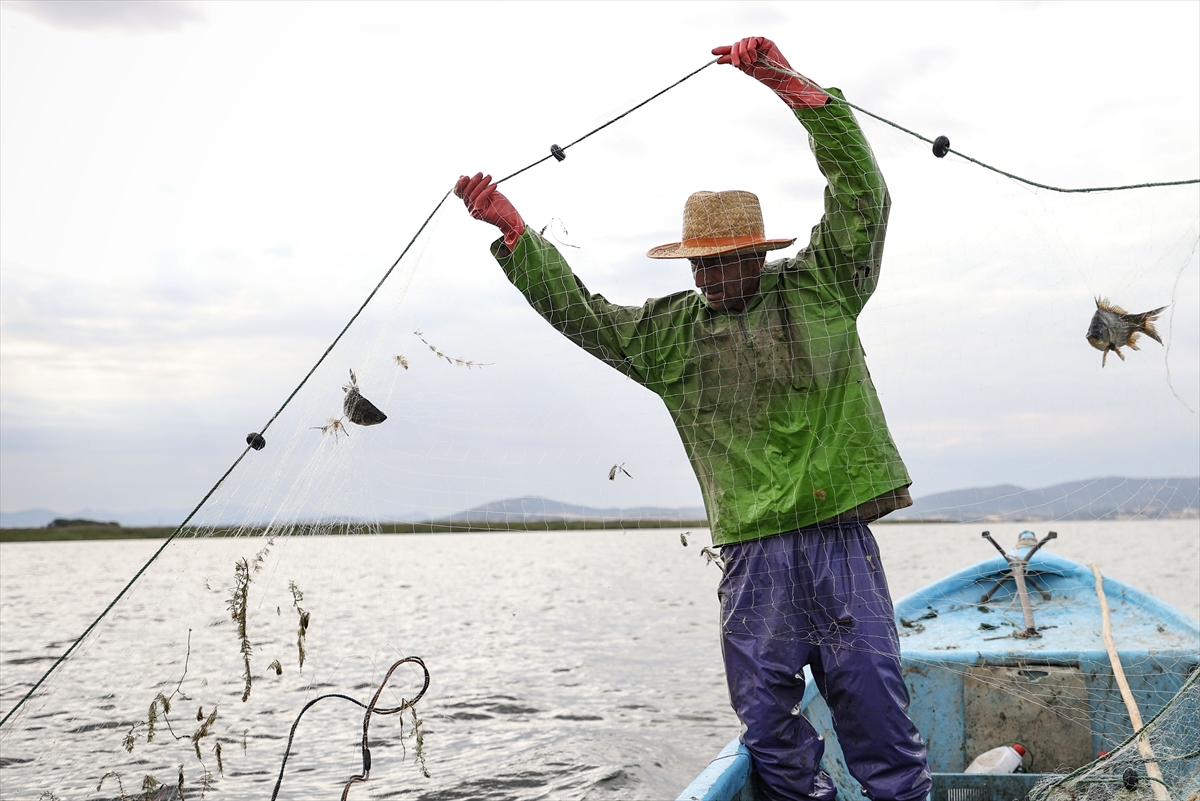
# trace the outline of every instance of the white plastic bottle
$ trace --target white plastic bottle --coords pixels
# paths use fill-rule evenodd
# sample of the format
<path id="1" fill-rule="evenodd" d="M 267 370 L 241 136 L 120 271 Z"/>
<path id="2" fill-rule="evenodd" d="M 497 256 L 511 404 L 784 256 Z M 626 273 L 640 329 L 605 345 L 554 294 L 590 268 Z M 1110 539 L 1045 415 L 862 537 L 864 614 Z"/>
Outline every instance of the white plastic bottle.
<path id="1" fill-rule="evenodd" d="M 1026 749 L 1018 743 L 1013 743 L 991 749 L 977 756 L 966 769 L 964 773 L 973 774 L 1009 774 L 1014 772 L 1021 766 Z"/>

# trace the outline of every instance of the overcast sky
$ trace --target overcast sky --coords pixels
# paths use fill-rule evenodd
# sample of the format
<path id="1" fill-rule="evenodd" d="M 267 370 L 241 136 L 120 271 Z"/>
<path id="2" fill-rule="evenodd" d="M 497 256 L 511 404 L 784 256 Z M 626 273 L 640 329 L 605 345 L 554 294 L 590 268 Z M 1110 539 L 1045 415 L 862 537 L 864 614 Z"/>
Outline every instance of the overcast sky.
<path id="1" fill-rule="evenodd" d="M 461 172 L 507 174 L 580 135 L 704 64 L 712 47 L 754 34 L 774 38 L 795 68 L 870 110 L 1012 172 L 1058 186 L 1087 186 L 1200 177 L 1200 5 L 1194 3 L 548 4 L 0 2 L 0 509 L 190 509 L 291 392 Z M 1200 268 L 1200 195 L 1195 186 L 1073 196 L 1033 190 L 952 157 L 937 161 L 926 145 L 861 116 L 894 198 L 882 281 L 859 326 L 891 428 L 914 478 L 913 494 L 1006 482 L 1031 487 L 1104 475 L 1171 476 L 1200 474 Z M 452 197 L 349 334 L 217 497 L 217 503 L 375 516 L 450 511 L 521 494 L 603 506 L 699 505 L 700 492 L 659 399 L 565 342 L 522 303 L 486 251 L 495 229 L 471 220 Z M 761 196 L 769 236 L 806 238 L 821 214 L 821 183 L 801 127 L 769 92 L 730 67 L 711 67 L 618 124 L 503 187 L 532 226 L 551 225 L 588 288 L 624 304 L 690 287 L 686 264 L 646 260 L 647 248 L 677 239 L 683 201 L 695 189 L 747 188 Z M 1171 303 L 1159 326 L 1169 349 L 1150 341 L 1105 366 L 1083 338 L 1098 294 L 1137 312 Z M 349 367 L 389 422 L 336 441 L 310 428 L 337 413 Z M 471 370 L 436 361 L 413 330 L 449 354 L 489 365 Z M 608 482 L 608 467 L 622 461 L 634 478 Z"/>

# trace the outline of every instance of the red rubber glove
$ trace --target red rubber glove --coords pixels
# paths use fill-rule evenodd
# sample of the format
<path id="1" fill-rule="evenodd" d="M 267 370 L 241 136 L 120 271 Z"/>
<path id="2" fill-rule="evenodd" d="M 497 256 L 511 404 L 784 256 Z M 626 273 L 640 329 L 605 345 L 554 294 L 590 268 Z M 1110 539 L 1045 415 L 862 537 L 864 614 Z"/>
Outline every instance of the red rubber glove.
<path id="1" fill-rule="evenodd" d="M 510 201 L 498 191 L 496 185 L 491 183 L 491 176 L 478 173 L 473 177 L 461 176 L 454 188 L 454 194 L 462 199 L 472 217 L 494 225 L 499 228 L 504 237 L 505 246 L 511 251 L 526 228 L 525 223 Z"/>
<path id="2" fill-rule="evenodd" d="M 774 42 L 762 37 L 748 37 L 732 45 L 715 47 L 711 52 L 718 57 L 718 64 L 731 64 L 770 88 L 792 109 L 823 107 L 829 97 L 815 83 L 778 72 L 765 65 L 759 60 L 760 56 L 772 65 L 794 72 Z"/>

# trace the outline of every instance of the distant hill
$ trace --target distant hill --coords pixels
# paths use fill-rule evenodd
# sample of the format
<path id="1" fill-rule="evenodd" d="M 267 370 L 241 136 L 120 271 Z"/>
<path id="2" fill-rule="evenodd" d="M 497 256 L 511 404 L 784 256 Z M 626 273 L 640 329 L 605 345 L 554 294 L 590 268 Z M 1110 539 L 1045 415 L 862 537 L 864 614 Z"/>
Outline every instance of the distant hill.
<path id="1" fill-rule="evenodd" d="M 423 522 L 452 523 L 456 525 L 511 527 L 517 528 L 526 523 L 540 524 L 549 521 L 622 521 L 645 520 L 680 521 L 690 524 L 707 519 L 703 506 L 679 508 L 653 507 L 601 508 L 565 503 L 538 497 L 522 497 L 494 502 L 444 516 L 414 514 L 396 516 L 399 522 Z M 84 509 L 69 516 L 118 521 L 124 527 L 167 526 L 174 528 L 187 514 L 180 510 L 153 510 L 126 512 Z M 29 529 L 44 528 L 63 515 L 52 510 L 36 509 L 17 512 L 0 512 L 0 528 Z M 214 517 L 202 513 L 198 518 L 210 524 L 225 525 L 257 521 L 263 525 L 273 517 L 267 510 L 251 510 L 244 507 L 227 507 Z M 336 516 L 325 522 L 369 522 L 359 518 Z"/>
<path id="2" fill-rule="evenodd" d="M 510 525 L 533 522 L 564 520 L 613 521 L 648 519 L 689 522 L 707 519 L 703 506 L 676 508 L 652 507 L 600 508 L 564 503 L 539 497 L 521 497 L 486 504 L 445 517 L 436 518 L 436 522 L 479 525 Z"/>
<path id="3" fill-rule="evenodd" d="M 1200 518 L 1200 477 L 1152 479 L 1109 477 L 1029 489 L 1007 484 L 990 487 L 956 490 L 917 498 L 913 506 L 887 516 L 888 521 L 932 520 L 954 522 L 1086 519 L 1091 520 Z M 529 496 L 492 502 L 446 516 L 409 517 L 401 522 L 430 522 L 519 528 L 522 523 L 540 524 L 549 521 L 622 521 L 645 520 L 679 521 L 688 525 L 707 519 L 703 506 L 675 508 L 659 507 L 604 508 L 585 506 Z M 187 514 L 180 510 L 156 509 L 122 513 L 87 509 L 68 515 L 106 521 L 117 520 L 123 526 L 174 526 Z M 41 509 L 0 513 L 0 528 L 42 528 L 63 514 Z M 272 516 L 265 511 L 255 516 L 241 506 L 224 509 L 218 520 L 225 525 L 249 519 L 269 520 Z"/>
<path id="4" fill-rule="evenodd" d="M 934 494 L 916 499 L 913 506 L 888 515 L 888 521 L 915 520 L 937 520 L 951 522 L 1046 520 L 1100 520 L 1194 518 L 1200 516 L 1200 478 L 1172 478 L 1154 479 L 1108 477 L 1066 483 L 1038 489 L 1026 489 L 1012 485 L 967 489 Z"/>

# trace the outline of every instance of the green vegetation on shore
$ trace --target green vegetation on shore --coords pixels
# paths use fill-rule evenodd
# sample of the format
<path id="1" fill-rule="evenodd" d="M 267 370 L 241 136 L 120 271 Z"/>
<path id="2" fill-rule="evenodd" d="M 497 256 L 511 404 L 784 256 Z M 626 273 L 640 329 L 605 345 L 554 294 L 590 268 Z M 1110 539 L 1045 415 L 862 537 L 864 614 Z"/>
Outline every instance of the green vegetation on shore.
<path id="1" fill-rule="evenodd" d="M 176 529 L 172 527 L 135 528 L 123 528 L 105 525 L 88 525 L 82 526 L 35 528 L 10 528 L 0 529 L 0 542 L 63 541 L 129 539 L 143 539 L 166 538 Z"/>
<path id="2" fill-rule="evenodd" d="M 430 521 L 410 523 L 386 523 L 380 525 L 380 533 L 453 533 L 521 531 L 552 531 L 684 528 L 708 528 L 707 519 L 696 520 L 636 519 L 625 520 L 599 519 L 551 519 L 507 522 Z"/>
<path id="3" fill-rule="evenodd" d="M 318 525 L 314 524 L 297 525 L 287 532 L 293 535 L 331 535 L 498 532 L 527 531 L 561 531 L 619 529 L 708 528 L 708 520 L 691 520 L 687 521 L 652 519 L 611 520 L 575 519 L 571 520 L 538 520 L 507 522 L 432 521 L 381 523 L 377 525 L 357 524 Z M 69 541 L 131 539 L 163 539 L 174 533 L 174 527 L 127 528 L 101 525 L 46 528 L 0 529 L 0 542 Z M 222 528 L 205 531 L 205 536 L 244 536 L 262 532 L 259 528 L 243 529 Z M 184 535 L 193 535 L 198 530 L 189 528 Z M 278 527 L 281 532 L 288 527 Z"/>

